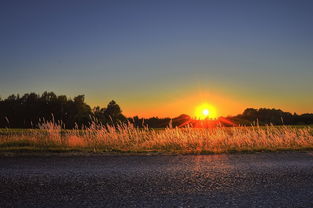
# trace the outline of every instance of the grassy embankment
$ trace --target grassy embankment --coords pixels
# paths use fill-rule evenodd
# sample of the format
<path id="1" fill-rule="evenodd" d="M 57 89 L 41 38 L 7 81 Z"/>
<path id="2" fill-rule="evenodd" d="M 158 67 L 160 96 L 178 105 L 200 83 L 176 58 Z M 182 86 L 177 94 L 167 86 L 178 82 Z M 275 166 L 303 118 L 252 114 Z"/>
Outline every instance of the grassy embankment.
<path id="1" fill-rule="evenodd" d="M 175 153 L 189 154 L 210 153 L 249 152 L 264 151 L 306 150 L 313 150 L 313 128 L 308 126 L 297 127 L 295 126 L 286 126 L 246 127 L 220 127 L 208 129 L 180 128 L 169 128 L 162 130 L 152 130 L 147 128 L 141 129 L 135 128 L 131 125 L 123 125 L 116 128 L 93 124 L 90 128 L 82 130 L 62 130 L 60 126 L 50 123 L 46 123 L 38 129 L 0 129 L 0 153 L 22 153 L 29 152 L 33 153 L 50 152 L 75 152 L 86 153 L 90 152 L 103 153 Z"/>

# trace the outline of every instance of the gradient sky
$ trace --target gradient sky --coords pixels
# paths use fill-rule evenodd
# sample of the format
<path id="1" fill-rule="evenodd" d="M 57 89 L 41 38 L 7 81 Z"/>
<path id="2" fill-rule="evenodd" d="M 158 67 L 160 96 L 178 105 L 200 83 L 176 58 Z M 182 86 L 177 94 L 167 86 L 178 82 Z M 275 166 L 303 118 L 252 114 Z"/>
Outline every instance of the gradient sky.
<path id="1" fill-rule="evenodd" d="M 79 94 L 85 94 L 87 103 L 93 106 L 97 105 L 104 106 L 112 99 L 116 100 L 127 116 L 176 116 L 182 113 L 193 114 L 195 107 L 203 102 L 207 102 L 217 107 L 219 115 L 234 115 L 240 113 L 247 107 L 273 107 L 296 113 L 313 112 L 313 1 L 307 0 L 254 0 L 204 1 L 198 0 L 156 1 L 116 0 L 108 1 L 84 0 L 34 0 L 0 0 L 0 96 L 4 98 L 13 93 L 53 91 L 57 94 L 65 94 L 72 97 Z"/>

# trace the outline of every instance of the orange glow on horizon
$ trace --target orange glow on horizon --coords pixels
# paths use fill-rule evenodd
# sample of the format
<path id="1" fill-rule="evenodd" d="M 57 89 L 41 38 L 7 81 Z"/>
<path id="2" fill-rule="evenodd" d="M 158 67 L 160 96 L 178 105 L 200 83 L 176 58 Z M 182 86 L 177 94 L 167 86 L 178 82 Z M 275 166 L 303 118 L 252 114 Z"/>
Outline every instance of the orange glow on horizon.
<path id="1" fill-rule="evenodd" d="M 138 116 L 146 118 L 155 117 L 163 118 L 168 117 L 174 118 L 182 114 L 186 114 L 195 119 L 199 117 L 203 119 L 207 118 L 210 119 L 216 119 L 221 116 L 228 116 L 240 114 L 247 106 L 252 106 L 252 105 L 239 102 L 231 95 L 220 92 L 218 90 L 214 90 L 215 92 L 210 91 L 198 92 L 193 90 L 177 93 L 169 93 L 165 95 L 158 95 L 154 94 L 150 99 L 143 99 L 147 97 L 140 97 L 135 99 L 127 97 L 113 98 L 120 106 L 124 115 L 128 117 Z M 203 104 L 209 108 L 202 107 L 200 112 L 201 116 L 197 116 L 196 109 Z M 102 101 L 104 107 L 111 100 Z M 94 106 L 97 106 L 100 101 L 94 100 Z M 207 113 L 202 111 L 207 110 Z"/>

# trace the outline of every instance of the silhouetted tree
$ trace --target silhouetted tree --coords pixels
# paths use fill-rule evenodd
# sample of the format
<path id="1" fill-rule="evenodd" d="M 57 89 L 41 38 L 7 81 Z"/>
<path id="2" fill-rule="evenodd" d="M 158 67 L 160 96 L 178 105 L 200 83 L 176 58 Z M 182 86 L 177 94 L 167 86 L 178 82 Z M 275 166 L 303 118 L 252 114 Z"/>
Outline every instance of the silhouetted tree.
<path id="1" fill-rule="evenodd" d="M 243 113 L 242 116 L 248 120 L 250 121 L 254 121 L 257 120 L 258 116 L 258 111 L 255 109 L 251 108 L 247 108 Z"/>
<path id="2" fill-rule="evenodd" d="M 122 113 L 122 111 L 119 105 L 113 100 L 111 101 L 110 101 L 106 108 L 101 108 L 98 106 L 93 109 L 93 114 L 97 121 L 103 124 L 114 125 L 121 123 L 127 122 L 128 120 Z"/>

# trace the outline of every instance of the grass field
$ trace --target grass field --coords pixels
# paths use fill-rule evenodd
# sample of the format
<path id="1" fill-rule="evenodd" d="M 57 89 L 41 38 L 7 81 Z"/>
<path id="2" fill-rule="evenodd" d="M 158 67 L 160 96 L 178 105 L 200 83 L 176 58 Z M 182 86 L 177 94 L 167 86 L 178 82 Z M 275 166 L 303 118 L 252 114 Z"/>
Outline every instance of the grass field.
<path id="1" fill-rule="evenodd" d="M 220 127 L 207 129 L 183 128 L 169 128 L 161 130 L 156 130 L 145 128 L 139 129 L 134 127 L 130 124 L 126 125 L 122 125 L 117 128 L 94 124 L 89 128 L 81 130 L 62 130 L 61 127 L 52 123 L 47 123 L 40 126 L 40 129 L 0 129 L 0 152 L 78 152 L 117 153 L 165 153 L 192 154 L 244 152 L 265 151 L 302 150 L 313 150 L 313 128 L 309 126 L 298 126 L 234 127 Z"/>

